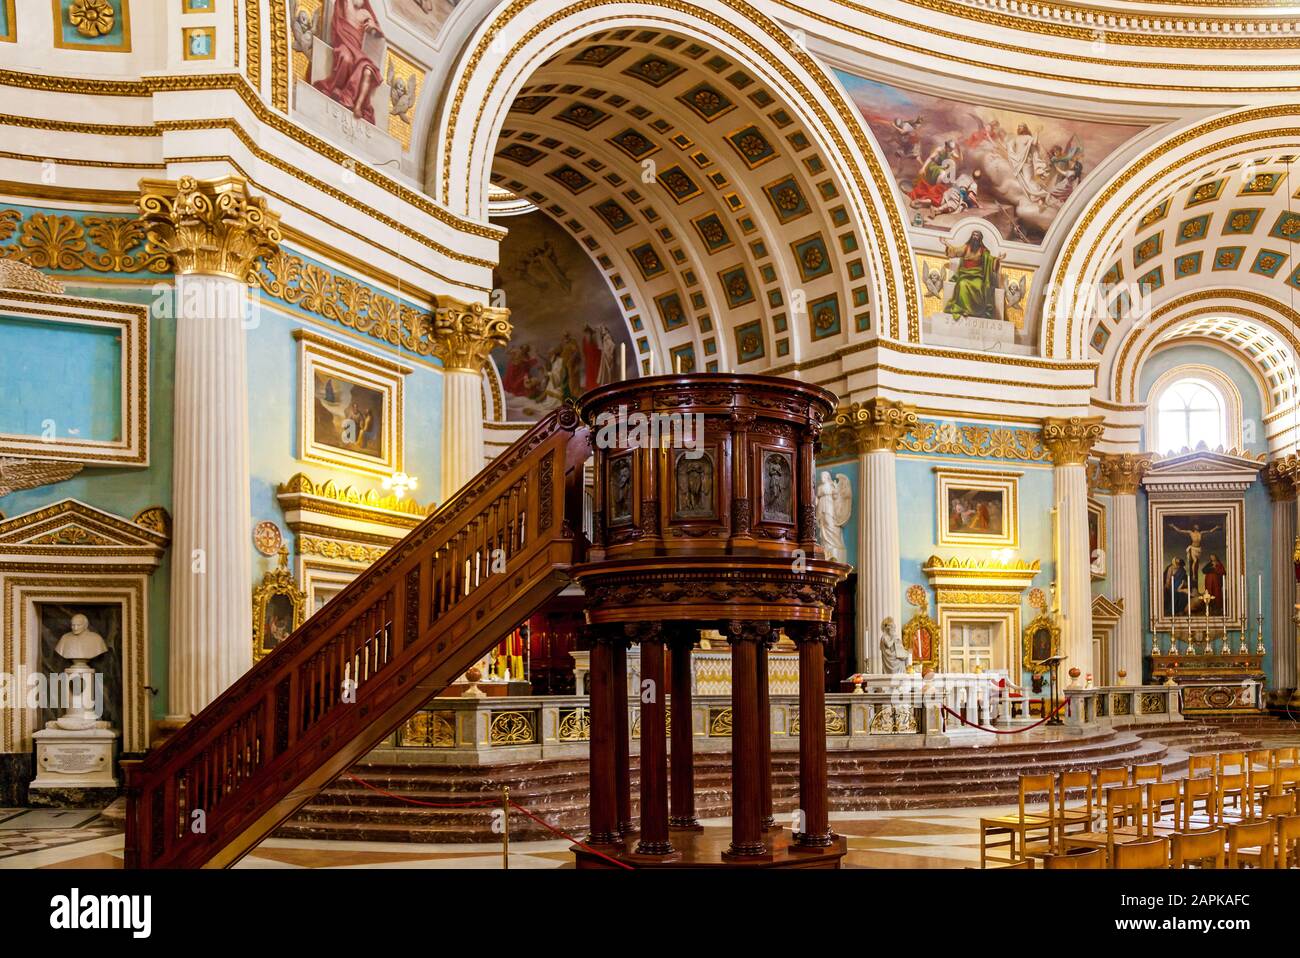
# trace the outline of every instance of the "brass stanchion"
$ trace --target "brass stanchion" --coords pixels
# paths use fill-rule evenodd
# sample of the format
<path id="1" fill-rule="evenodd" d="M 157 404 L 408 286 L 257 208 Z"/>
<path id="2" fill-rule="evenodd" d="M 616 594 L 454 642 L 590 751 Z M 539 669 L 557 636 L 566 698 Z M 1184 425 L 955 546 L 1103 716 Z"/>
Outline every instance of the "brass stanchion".
<path id="1" fill-rule="evenodd" d="M 509 866 L 509 790 L 508 786 L 503 786 L 502 793 L 503 835 L 503 868 L 508 870 Z"/>

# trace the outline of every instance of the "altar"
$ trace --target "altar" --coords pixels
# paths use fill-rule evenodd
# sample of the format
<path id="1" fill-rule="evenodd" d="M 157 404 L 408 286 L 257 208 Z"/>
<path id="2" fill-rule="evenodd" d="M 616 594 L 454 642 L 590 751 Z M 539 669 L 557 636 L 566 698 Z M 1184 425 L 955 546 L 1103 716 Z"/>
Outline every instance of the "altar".
<path id="1" fill-rule="evenodd" d="M 699 696 L 729 696 L 731 689 L 731 658 L 729 650 L 725 646 L 715 649 L 694 648 L 691 654 L 692 694 Z M 769 693 L 773 695 L 798 695 L 798 652 L 775 649 L 768 653 Z M 580 695 L 588 691 L 588 676 L 590 668 L 590 652 L 576 650 L 570 653 L 574 660 L 575 688 Z M 641 668 L 639 646 L 633 646 L 627 650 L 627 676 L 629 693 L 639 695 Z"/>

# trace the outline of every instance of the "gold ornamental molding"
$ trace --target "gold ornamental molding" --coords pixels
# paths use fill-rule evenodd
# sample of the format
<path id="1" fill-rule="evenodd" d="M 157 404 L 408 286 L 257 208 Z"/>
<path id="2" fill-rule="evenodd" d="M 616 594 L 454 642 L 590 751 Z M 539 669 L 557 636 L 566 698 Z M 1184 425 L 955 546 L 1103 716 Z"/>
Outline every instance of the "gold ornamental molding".
<path id="1" fill-rule="evenodd" d="M 899 441 L 908 431 L 916 428 L 919 424 L 915 407 L 897 401 L 881 398 L 875 398 L 862 403 L 854 403 L 846 410 L 838 414 L 836 421 L 837 426 L 851 431 L 855 439 L 858 452 L 863 453 L 885 450 L 892 452 L 896 449 Z"/>
<path id="2" fill-rule="evenodd" d="M 388 550 L 389 546 L 368 545 L 331 539 L 324 539 L 301 534 L 297 539 L 298 554 L 305 556 L 317 556 L 323 558 L 371 564 L 381 558 Z"/>
<path id="3" fill-rule="evenodd" d="M 170 257 L 177 274 L 220 275 L 251 285 L 258 285 L 258 259 L 277 252 L 282 238 L 279 228 L 279 215 L 268 210 L 264 198 L 251 196 L 242 177 L 228 176 L 211 180 L 199 180 L 185 175 L 177 181 L 142 179 L 139 206 L 148 237 L 146 250 Z"/>
<path id="4" fill-rule="evenodd" d="M 278 487 L 276 497 L 285 511 L 309 511 L 319 515 L 379 524 L 405 530 L 412 528 L 436 507 L 423 507 L 415 499 L 399 498 L 392 494 L 382 495 L 374 490 L 358 491 L 349 486 L 341 486 L 331 479 L 319 484 L 300 471 Z"/>
<path id="5" fill-rule="evenodd" d="M 1047 449 L 1055 466 L 1086 463 L 1093 446 L 1104 431 L 1104 417 L 1076 417 L 1063 418 L 1045 418 L 1041 432 L 1042 442 Z"/>
<path id="6" fill-rule="evenodd" d="M 1108 454 L 1104 453 L 1099 456 L 1101 484 L 1114 495 L 1135 495 L 1143 477 L 1152 464 L 1152 454 L 1148 453 L 1135 454 L 1131 453 Z"/>
<path id="7" fill-rule="evenodd" d="M 1297 496 L 1297 484 L 1300 480 L 1300 474 L 1297 469 L 1298 463 L 1296 455 L 1292 454 L 1269 462 L 1262 475 L 1272 501 L 1279 502 L 1294 501 Z"/>
<path id="8" fill-rule="evenodd" d="M 464 303 L 449 297 L 441 297 L 433 318 L 433 351 L 448 371 L 467 371 L 479 376 L 492 350 L 507 345 L 513 331 L 508 309 L 488 306 L 478 303 Z"/>
<path id="9" fill-rule="evenodd" d="M 1038 432 L 1001 426 L 960 425 L 953 422 L 924 421 L 900 439 L 898 448 L 914 453 L 955 455 L 1029 462 L 1042 462 L 1050 458 Z"/>
<path id="10" fill-rule="evenodd" d="M 935 590 L 938 604 L 1018 604 L 1020 594 L 1032 585 L 1034 579 L 1041 571 L 1040 560 L 1000 560 L 955 557 L 946 559 L 933 554 L 923 563 L 922 570 Z"/>

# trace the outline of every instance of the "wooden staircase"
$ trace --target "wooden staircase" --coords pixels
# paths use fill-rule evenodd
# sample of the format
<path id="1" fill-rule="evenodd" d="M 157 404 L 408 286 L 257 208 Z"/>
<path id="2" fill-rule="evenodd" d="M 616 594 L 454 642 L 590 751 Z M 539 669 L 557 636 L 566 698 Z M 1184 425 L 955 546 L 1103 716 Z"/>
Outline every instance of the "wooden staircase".
<path id="1" fill-rule="evenodd" d="M 567 584 L 567 568 L 584 557 L 586 543 L 582 533 L 582 468 L 590 453 L 589 433 L 568 406 L 545 418 L 172 737 L 141 761 L 123 763 L 127 801 L 125 864 L 128 868 L 229 867 L 487 652 L 492 645 Z"/>

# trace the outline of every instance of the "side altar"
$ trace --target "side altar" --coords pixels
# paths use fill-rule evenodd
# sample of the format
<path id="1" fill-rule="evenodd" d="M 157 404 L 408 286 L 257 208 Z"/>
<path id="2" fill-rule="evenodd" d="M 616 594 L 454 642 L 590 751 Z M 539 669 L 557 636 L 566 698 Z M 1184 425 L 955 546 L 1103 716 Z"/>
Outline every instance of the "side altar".
<path id="1" fill-rule="evenodd" d="M 1236 451 L 1210 450 L 1202 447 L 1156 460 L 1142 479 L 1148 501 L 1150 643 L 1149 656 L 1151 682 L 1179 688 L 1184 715 L 1249 713 L 1263 710 L 1265 685 L 1264 578 L 1262 570 L 1246 568 L 1245 496 L 1265 466 L 1263 455 L 1257 458 Z"/>

